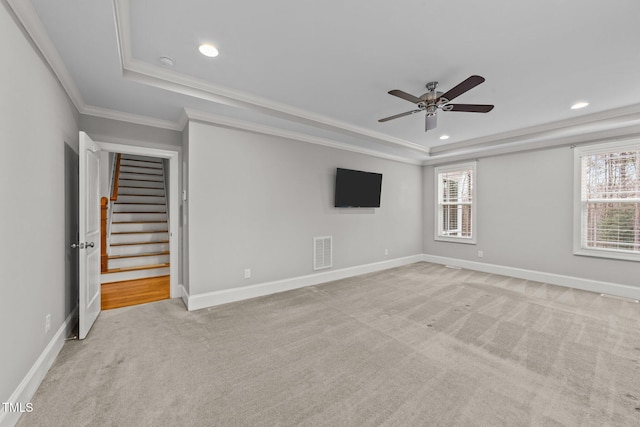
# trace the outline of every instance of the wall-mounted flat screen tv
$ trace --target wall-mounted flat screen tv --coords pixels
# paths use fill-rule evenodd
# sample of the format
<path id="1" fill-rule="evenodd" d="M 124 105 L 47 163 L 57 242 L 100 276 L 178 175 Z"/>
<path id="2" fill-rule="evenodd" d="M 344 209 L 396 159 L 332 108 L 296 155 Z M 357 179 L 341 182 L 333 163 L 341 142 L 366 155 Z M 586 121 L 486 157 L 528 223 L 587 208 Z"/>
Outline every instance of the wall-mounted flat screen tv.
<path id="1" fill-rule="evenodd" d="M 337 167 L 335 185 L 335 207 L 344 208 L 349 208 L 380 207 L 382 178 L 382 174 L 378 173 L 368 172 L 339 168 Z"/>

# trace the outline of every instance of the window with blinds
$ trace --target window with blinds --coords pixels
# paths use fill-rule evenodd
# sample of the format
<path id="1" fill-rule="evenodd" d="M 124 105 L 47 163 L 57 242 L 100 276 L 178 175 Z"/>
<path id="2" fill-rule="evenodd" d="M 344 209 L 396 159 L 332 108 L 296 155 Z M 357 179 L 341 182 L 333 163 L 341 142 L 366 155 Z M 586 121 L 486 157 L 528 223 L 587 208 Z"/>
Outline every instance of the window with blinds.
<path id="1" fill-rule="evenodd" d="M 435 168 L 436 192 L 437 196 L 436 213 L 435 240 L 454 241 L 466 243 L 475 243 L 474 225 L 475 221 L 475 176 L 476 166 L 474 162 Z"/>
<path id="2" fill-rule="evenodd" d="M 574 252 L 581 255 L 590 255 L 640 261 L 640 141 L 636 140 L 576 148 L 576 226 Z"/>

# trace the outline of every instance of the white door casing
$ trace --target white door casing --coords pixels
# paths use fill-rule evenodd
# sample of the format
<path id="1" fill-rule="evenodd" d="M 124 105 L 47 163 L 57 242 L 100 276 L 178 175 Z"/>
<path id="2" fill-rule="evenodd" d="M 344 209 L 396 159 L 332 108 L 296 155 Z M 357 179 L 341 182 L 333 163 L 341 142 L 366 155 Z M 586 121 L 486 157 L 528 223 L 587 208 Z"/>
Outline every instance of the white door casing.
<path id="1" fill-rule="evenodd" d="M 81 131 L 79 137 L 79 240 L 78 244 L 79 256 L 79 338 L 84 340 L 101 311 L 100 256 L 100 212 L 99 187 L 100 183 L 99 158 L 100 148 L 87 134 Z"/>

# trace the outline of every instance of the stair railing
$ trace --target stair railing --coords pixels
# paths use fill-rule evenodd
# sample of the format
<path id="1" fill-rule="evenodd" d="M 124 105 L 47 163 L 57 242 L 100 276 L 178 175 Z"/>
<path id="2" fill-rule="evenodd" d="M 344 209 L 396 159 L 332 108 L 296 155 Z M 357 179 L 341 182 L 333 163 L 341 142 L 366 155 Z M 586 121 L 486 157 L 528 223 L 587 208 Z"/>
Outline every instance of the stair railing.
<path id="1" fill-rule="evenodd" d="M 112 201 L 116 201 L 118 196 L 119 178 L 121 159 L 121 154 L 118 152 L 114 158 L 114 166 L 113 168 L 114 172 L 112 175 L 110 194 L 111 194 L 110 199 Z"/>

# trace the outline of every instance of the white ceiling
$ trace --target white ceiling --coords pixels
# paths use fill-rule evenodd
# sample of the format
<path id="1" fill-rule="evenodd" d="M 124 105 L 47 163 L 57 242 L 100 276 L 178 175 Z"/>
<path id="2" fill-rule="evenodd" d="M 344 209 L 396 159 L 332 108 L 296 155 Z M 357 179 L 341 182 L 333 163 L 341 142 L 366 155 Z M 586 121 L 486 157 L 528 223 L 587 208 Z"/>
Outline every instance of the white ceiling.
<path id="1" fill-rule="evenodd" d="M 278 130 L 373 151 L 385 156 L 421 161 L 462 152 L 565 135 L 579 135 L 616 126 L 638 125 L 640 115 L 640 3 L 636 0 L 538 0 L 534 1 L 368 0 L 315 1 L 305 0 L 240 1 L 236 0 L 101 0 L 32 0 L 33 10 L 23 0 L 7 0 L 48 59 L 58 54 L 63 66 L 51 64 L 59 75 L 68 73 L 67 86 L 76 86 L 81 107 L 90 115 L 114 111 L 158 119 L 158 123 L 178 125 L 185 112 L 215 121 L 254 124 L 262 129 Z M 424 133 L 424 114 L 416 114 L 380 124 L 377 119 L 414 109 L 414 105 L 386 93 L 395 88 L 419 96 L 429 81 L 437 80 L 443 92 L 475 73 L 486 78 L 486 82 L 455 99 L 457 103 L 495 104 L 495 109 L 487 114 L 439 112 L 438 129 Z M 203 41 L 215 44 L 221 52 L 217 58 L 205 58 L 196 49 Z M 157 60 L 162 55 L 175 59 L 175 67 L 167 68 Z M 569 106 L 583 99 L 591 104 L 583 110 L 571 110 Z M 48 37 L 57 51 L 53 53 L 41 39 Z M 39 18 L 45 31 L 38 31 L 35 16 Z M 442 133 L 451 135 L 443 149 Z"/>

